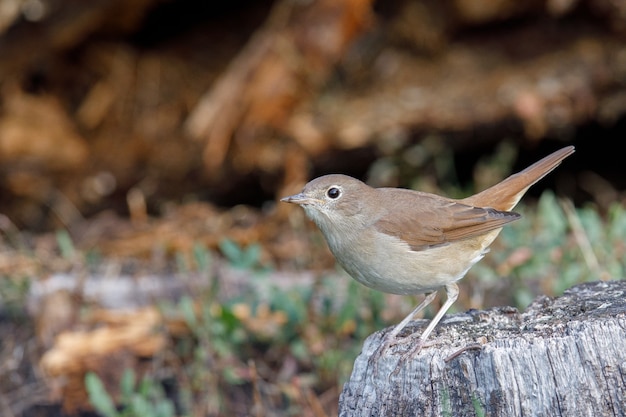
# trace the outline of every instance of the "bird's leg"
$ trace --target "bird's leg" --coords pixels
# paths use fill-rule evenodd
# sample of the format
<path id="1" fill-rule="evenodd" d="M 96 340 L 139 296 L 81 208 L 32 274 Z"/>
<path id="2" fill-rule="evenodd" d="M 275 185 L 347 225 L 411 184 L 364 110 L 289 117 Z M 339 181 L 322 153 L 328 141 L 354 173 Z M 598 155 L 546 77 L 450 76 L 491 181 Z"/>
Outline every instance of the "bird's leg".
<path id="1" fill-rule="evenodd" d="M 402 342 L 408 338 L 404 338 L 400 340 L 396 340 L 396 337 L 413 318 L 417 314 L 432 302 L 436 296 L 436 292 L 432 292 L 427 294 L 424 300 L 408 315 L 389 332 L 386 334 L 378 347 L 370 357 L 368 362 L 376 368 L 376 364 L 385 350 L 394 345 Z"/>
<path id="2" fill-rule="evenodd" d="M 446 301 L 439 310 L 428 326 L 420 336 L 417 342 L 407 352 L 403 354 L 399 363 L 403 363 L 403 362 L 419 352 L 424 345 L 424 343 L 430 334 L 447 311 L 457 299 L 459 294 L 458 286 L 454 283 L 450 283 L 445 286 L 447 297 Z M 406 337 L 410 338 L 411 336 Z"/>

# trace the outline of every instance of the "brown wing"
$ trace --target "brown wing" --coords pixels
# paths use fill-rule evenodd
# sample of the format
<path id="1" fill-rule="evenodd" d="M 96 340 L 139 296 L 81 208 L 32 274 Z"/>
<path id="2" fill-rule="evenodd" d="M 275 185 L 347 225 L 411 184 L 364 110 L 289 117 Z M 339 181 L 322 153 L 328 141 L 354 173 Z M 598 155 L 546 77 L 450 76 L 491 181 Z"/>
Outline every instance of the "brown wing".
<path id="1" fill-rule="evenodd" d="M 373 225 L 380 232 L 397 237 L 407 242 L 413 251 L 418 251 L 433 247 L 444 245 L 457 240 L 465 239 L 481 235 L 498 228 L 521 217 L 518 213 L 500 211 L 490 208 L 473 207 L 453 200 L 431 194 L 409 190 L 391 189 L 384 188 L 379 190 L 382 204 L 387 209 L 385 215 Z M 395 214 L 389 215 L 390 210 Z"/>

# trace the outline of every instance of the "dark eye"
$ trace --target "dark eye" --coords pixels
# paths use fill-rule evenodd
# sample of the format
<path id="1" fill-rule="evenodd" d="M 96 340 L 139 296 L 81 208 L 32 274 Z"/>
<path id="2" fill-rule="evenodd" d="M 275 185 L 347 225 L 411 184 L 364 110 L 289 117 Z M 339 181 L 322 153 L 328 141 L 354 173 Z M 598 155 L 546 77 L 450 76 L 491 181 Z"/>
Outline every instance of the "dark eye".
<path id="1" fill-rule="evenodd" d="M 332 199 L 336 199 L 340 197 L 341 193 L 341 191 L 339 188 L 335 187 L 330 187 L 327 192 L 327 196 Z"/>

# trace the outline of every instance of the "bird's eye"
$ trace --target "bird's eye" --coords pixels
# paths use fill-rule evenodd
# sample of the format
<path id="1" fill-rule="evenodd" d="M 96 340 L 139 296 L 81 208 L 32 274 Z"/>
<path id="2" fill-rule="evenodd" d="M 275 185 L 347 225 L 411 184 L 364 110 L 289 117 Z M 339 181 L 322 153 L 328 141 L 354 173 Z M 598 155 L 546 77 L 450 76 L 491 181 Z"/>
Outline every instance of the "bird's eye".
<path id="1" fill-rule="evenodd" d="M 332 187 L 327 190 L 327 196 L 332 199 L 336 199 L 340 197 L 341 193 L 341 191 L 339 188 L 335 187 Z"/>

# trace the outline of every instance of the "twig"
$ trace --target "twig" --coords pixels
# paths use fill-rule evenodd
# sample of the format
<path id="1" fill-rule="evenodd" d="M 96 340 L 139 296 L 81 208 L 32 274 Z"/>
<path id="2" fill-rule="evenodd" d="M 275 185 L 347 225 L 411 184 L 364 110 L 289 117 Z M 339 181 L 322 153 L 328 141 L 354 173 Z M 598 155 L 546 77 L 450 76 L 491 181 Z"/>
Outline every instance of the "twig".
<path id="1" fill-rule="evenodd" d="M 561 205 L 565 213 L 573 233 L 575 239 L 580 249 L 586 264 L 592 274 L 593 274 L 602 280 L 607 280 L 608 276 L 600 266 L 598 259 L 589 240 L 588 236 L 570 199 L 560 199 Z"/>
<path id="2" fill-rule="evenodd" d="M 473 343 L 469 344 L 454 352 L 443 360 L 447 363 L 451 361 L 459 356 L 466 351 L 471 350 L 477 349 L 481 349 L 482 345 L 481 343 L 475 342 L 477 343 Z"/>

